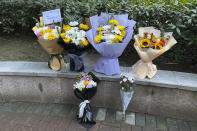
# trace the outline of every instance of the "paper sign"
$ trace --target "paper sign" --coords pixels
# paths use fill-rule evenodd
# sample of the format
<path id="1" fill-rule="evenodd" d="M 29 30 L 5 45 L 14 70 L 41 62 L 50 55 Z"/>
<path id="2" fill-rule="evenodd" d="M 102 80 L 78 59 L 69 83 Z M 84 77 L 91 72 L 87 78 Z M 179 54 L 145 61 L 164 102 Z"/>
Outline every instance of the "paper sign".
<path id="1" fill-rule="evenodd" d="M 43 17 L 44 25 L 49 24 L 60 22 L 61 22 L 61 16 L 60 9 L 57 9 L 53 10 L 42 12 Z"/>

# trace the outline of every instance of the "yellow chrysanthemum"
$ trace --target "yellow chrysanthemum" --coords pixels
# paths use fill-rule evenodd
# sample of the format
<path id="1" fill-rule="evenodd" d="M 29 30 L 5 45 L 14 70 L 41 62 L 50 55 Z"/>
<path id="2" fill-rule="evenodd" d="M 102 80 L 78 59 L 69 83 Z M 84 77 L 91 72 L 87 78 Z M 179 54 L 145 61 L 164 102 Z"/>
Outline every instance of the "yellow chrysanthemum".
<path id="1" fill-rule="evenodd" d="M 45 31 L 48 33 L 52 33 L 53 31 L 53 29 L 50 29 L 50 28 Z"/>
<path id="2" fill-rule="evenodd" d="M 122 31 L 126 28 L 123 26 L 118 26 L 118 29 Z"/>
<path id="3" fill-rule="evenodd" d="M 109 25 L 110 24 L 118 25 L 119 23 L 119 22 L 113 19 L 109 21 Z"/>
<path id="4" fill-rule="evenodd" d="M 82 24 L 79 25 L 80 29 L 84 30 L 88 30 L 89 29 L 88 25 Z"/>
<path id="5" fill-rule="evenodd" d="M 43 35 L 47 32 L 45 30 L 41 30 L 40 32 L 41 36 L 45 36 Z"/>
<path id="6" fill-rule="evenodd" d="M 144 47 L 143 48 L 151 46 L 150 45 L 150 40 L 145 38 L 144 40 L 143 38 L 140 42 L 140 47 Z"/>
<path id="7" fill-rule="evenodd" d="M 84 81 L 84 85 L 87 86 L 89 83 L 89 81 Z"/>
<path id="8" fill-rule="evenodd" d="M 97 32 L 100 34 L 98 35 L 102 35 L 102 31 Z"/>
<path id="9" fill-rule="evenodd" d="M 67 33 L 62 33 L 60 34 L 61 38 L 65 38 L 66 34 Z"/>
<path id="10" fill-rule="evenodd" d="M 155 50 L 156 49 L 162 50 L 163 48 L 163 46 L 159 43 L 155 43 L 154 48 L 155 46 Z"/>
<path id="11" fill-rule="evenodd" d="M 112 39 L 112 43 L 121 42 L 122 42 L 123 38 L 123 37 L 119 35 L 115 35 L 115 37 L 113 41 Z"/>
<path id="12" fill-rule="evenodd" d="M 70 38 L 66 37 L 63 39 L 65 43 L 68 43 L 72 40 Z"/>
<path id="13" fill-rule="evenodd" d="M 69 31 L 71 28 L 72 27 L 68 25 L 64 25 L 63 28 L 65 31 Z"/>
<path id="14" fill-rule="evenodd" d="M 121 32 L 121 36 L 123 37 L 127 34 L 126 33 L 123 29 Z"/>
<path id="15" fill-rule="evenodd" d="M 97 43 L 100 43 L 102 36 L 103 35 L 97 35 L 94 40 L 96 44 Z"/>
<path id="16" fill-rule="evenodd" d="M 49 34 L 48 38 L 49 40 L 53 40 L 57 37 L 53 34 Z"/>
<path id="17" fill-rule="evenodd" d="M 103 30 L 103 27 L 100 27 L 96 30 L 99 32 Z"/>
<path id="18" fill-rule="evenodd" d="M 87 40 L 83 41 L 81 39 L 81 44 L 85 46 L 87 46 L 88 45 L 88 41 Z"/>

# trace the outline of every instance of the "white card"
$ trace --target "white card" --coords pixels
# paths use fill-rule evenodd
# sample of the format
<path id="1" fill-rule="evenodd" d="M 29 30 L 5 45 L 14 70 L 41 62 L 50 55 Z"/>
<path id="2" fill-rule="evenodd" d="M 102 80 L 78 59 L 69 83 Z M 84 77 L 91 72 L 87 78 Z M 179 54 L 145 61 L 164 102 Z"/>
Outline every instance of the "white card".
<path id="1" fill-rule="evenodd" d="M 43 12 L 42 13 L 43 17 L 44 25 L 49 24 L 60 22 L 61 22 L 61 16 L 60 9 L 54 9 L 56 10 L 51 10 Z"/>

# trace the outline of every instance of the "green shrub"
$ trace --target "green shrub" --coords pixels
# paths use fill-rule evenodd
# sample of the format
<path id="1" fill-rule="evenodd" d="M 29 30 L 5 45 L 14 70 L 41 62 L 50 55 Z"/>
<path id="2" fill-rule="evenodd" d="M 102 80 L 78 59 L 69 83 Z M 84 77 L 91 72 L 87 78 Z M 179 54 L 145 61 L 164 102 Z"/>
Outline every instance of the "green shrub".
<path id="1" fill-rule="evenodd" d="M 59 8 L 61 9 L 63 18 L 67 21 L 71 21 L 76 20 L 83 22 L 84 18 L 103 12 L 109 13 L 116 14 L 128 13 L 130 18 L 137 22 L 133 32 L 137 33 L 138 27 L 145 26 L 153 26 L 166 31 L 171 31 L 178 42 L 179 49 L 185 48 L 187 46 L 197 46 L 197 36 L 196 38 L 197 31 L 197 2 L 194 0 L 159 0 L 152 0 L 148 1 L 144 0 L 85 0 L 40 0 L 41 1 L 33 0 L 1 0 L 0 5 L 0 29 L 4 32 L 8 33 L 17 32 L 30 32 L 32 27 L 34 26 L 37 19 L 41 16 L 41 12 L 52 9 Z M 176 58 L 180 57 L 180 51 L 172 50 L 174 57 Z M 192 2 L 187 4 L 187 1 Z"/>

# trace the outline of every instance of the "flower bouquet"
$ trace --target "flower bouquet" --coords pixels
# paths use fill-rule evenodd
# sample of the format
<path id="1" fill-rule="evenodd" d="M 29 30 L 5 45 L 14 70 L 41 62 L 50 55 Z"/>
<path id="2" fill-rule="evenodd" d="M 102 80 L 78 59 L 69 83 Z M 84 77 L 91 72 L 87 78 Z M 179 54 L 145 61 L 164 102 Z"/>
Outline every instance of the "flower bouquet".
<path id="1" fill-rule="evenodd" d="M 89 28 L 88 26 L 84 24 L 80 24 L 76 21 L 72 21 L 74 22 L 70 22 L 69 25 L 64 25 L 60 36 L 61 36 L 63 44 L 64 49 L 68 51 L 68 55 L 70 58 L 70 70 L 75 71 L 83 71 L 84 69 L 84 64 L 82 58 L 84 56 L 85 48 L 86 50 L 89 44 L 89 43 L 86 38 L 86 32 Z"/>
<path id="2" fill-rule="evenodd" d="M 60 28 L 59 26 L 50 25 L 44 26 L 43 24 L 39 23 L 37 23 L 35 27 L 32 28 L 32 29 L 37 37 L 38 37 L 38 41 L 39 43 L 50 56 L 48 62 L 48 67 L 56 71 L 60 70 L 65 67 L 65 65 L 62 53 L 63 49 L 58 43 L 59 36 L 59 32 Z"/>
<path id="3" fill-rule="evenodd" d="M 122 103 L 123 111 L 123 115 L 124 115 L 123 119 L 125 119 L 125 112 L 128 106 L 128 105 L 130 102 L 132 98 L 134 93 L 133 88 L 134 86 L 135 88 L 135 85 L 133 77 L 129 77 L 124 75 L 121 75 L 120 86 L 121 84 L 120 94 Z"/>
<path id="4" fill-rule="evenodd" d="M 146 77 L 151 78 L 156 74 L 157 70 L 156 65 L 153 64 L 152 61 L 153 60 L 162 54 L 167 51 L 173 46 L 177 43 L 177 42 L 172 35 L 172 32 L 162 33 L 161 32 L 161 31 L 156 29 L 153 27 L 142 27 L 138 29 L 139 33 L 139 34 L 134 36 L 135 40 L 134 46 L 138 54 L 141 59 L 137 63 L 132 66 L 132 68 L 131 72 L 137 75 L 138 78 L 142 79 Z"/>
<path id="5" fill-rule="evenodd" d="M 97 90 L 97 86 L 99 82 L 99 80 L 93 73 L 89 72 L 88 74 L 82 73 L 78 76 L 77 82 L 73 85 L 74 87 L 74 94 L 75 94 L 77 98 L 81 99 L 83 102 L 80 103 L 79 107 L 79 111 L 77 116 L 77 120 L 79 124 L 80 124 L 86 128 L 89 129 L 95 125 L 96 123 L 93 119 L 93 114 L 91 109 L 90 102 L 89 100 L 95 95 Z"/>
<path id="6" fill-rule="evenodd" d="M 86 34 L 89 41 L 92 45 L 102 56 L 97 62 L 94 68 L 96 72 L 105 73 L 103 74 L 109 75 L 120 74 L 120 70 L 118 58 L 122 53 L 131 39 L 132 38 L 133 28 L 136 22 L 128 19 L 128 14 L 122 15 L 114 15 L 113 18 L 110 14 L 101 13 L 100 17 L 97 15 L 90 17 L 90 20 L 92 28 Z"/>

